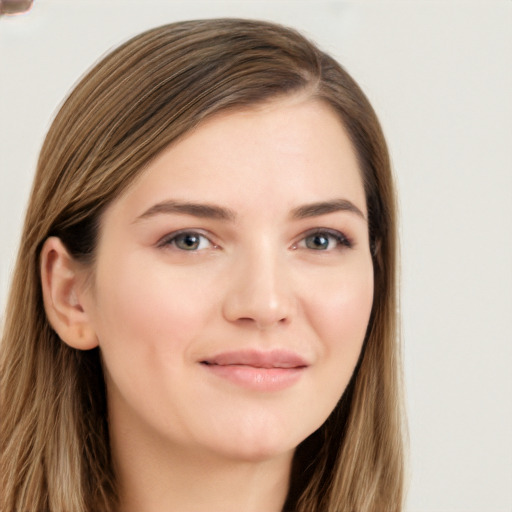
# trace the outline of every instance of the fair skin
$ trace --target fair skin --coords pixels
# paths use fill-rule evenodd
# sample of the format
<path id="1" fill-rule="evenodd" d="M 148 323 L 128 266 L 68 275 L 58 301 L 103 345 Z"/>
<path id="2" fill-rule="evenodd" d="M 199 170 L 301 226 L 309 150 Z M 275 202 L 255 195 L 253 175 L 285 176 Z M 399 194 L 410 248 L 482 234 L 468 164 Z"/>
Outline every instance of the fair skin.
<path id="1" fill-rule="evenodd" d="M 338 117 L 325 104 L 300 96 L 294 96 L 242 111 L 222 113 L 209 119 L 158 156 L 139 177 L 103 214 L 94 268 L 84 272 L 67 254 L 59 239 L 49 238 L 42 251 L 42 276 L 45 305 L 51 323 L 64 341 L 76 348 L 87 349 L 99 345 L 104 362 L 113 455 L 121 490 L 122 512 L 280 511 L 286 497 L 292 456 L 297 445 L 322 425 L 340 398 L 358 360 L 370 314 L 373 297 L 373 269 L 369 245 L 365 195 L 354 150 Z"/>

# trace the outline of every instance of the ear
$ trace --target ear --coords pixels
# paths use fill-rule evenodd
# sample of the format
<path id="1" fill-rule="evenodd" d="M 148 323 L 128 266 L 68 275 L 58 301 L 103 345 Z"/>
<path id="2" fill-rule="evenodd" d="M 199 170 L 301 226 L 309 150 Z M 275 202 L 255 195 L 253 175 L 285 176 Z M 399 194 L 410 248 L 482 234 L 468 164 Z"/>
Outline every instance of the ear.
<path id="1" fill-rule="evenodd" d="M 42 249 L 40 259 L 40 268 L 44 306 L 50 324 L 62 340 L 71 347 L 82 350 L 92 349 L 98 345 L 98 339 L 82 302 L 85 292 L 83 268 L 81 274 L 78 263 L 73 259 L 60 239 L 56 237 L 49 237 L 45 242 Z"/>

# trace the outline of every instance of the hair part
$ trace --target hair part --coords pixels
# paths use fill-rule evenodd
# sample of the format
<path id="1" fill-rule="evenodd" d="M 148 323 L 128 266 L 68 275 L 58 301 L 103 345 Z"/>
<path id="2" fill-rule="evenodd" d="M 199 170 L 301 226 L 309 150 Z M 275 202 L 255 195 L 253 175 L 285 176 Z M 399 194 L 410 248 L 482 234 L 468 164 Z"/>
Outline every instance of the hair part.
<path id="1" fill-rule="evenodd" d="M 219 112 L 255 106 L 278 97 L 301 92 L 328 104 L 339 116 L 357 152 L 366 196 L 374 269 L 374 303 L 361 357 L 347 389 L 326 423 L 297 448 L 285 510 L 300 512 L 376 512 L 401 510 L 403 495 L 403 443 L 400 359 L 396 321 L 396 207 L 388 152 L 377 117 L 362 91 L 342 67 L 297 32 L 268 22 L 228 19 L 178 22 L 147 31 L 125 43 L 101 60 L 79 83 L 61 107 L 47 135 L 41 151 L 8 302 L 0 360 L 2 416 L 0 426 L 2 510 L 108 512 L 117 509 L 116 479 L 109 448 L 106 395 L 99 350 L 78 351 L 63 343 L 50 326 L 44 312 L 39 272 L 39 253 L 48 236 L 59 236 L 75 259 L 92 266 L 102 213 L 143 171 L 154 158 L 205 119 Z"/>

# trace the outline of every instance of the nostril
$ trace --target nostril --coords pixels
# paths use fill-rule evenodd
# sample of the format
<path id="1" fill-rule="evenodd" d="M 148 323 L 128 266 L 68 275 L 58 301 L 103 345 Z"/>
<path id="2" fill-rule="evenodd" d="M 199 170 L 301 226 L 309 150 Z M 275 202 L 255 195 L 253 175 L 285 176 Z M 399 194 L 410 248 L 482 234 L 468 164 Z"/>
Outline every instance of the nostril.
<path id="1" fill-rule="evenodd" d="M 256 328 L 264 330 L 278 326 L 283 327 L 290 323 L 296 309 L 296 302 L 293 291 L 289 288 L 289 283 L 281 274 L 278 280 L 263 269 L 255 278 L 252 273 L 245 272 L 243 276 L 234 280 L 234 286 L 226 291 L 222 304 L 222 314 L 227 321 L 248 328 Z"/>

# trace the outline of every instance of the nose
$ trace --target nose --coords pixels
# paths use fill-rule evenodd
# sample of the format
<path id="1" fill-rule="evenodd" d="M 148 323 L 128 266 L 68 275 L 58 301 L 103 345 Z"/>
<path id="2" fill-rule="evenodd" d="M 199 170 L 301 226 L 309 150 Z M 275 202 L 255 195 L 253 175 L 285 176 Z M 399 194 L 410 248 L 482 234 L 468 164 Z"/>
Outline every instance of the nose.
<path id="1" fill-rule="evenodd" d="M 240 258 L 241 261 L 236 263 L 231 270 L 227 292 L 224 299 L 223 311 L 224 318 L 230 322 L 254 327 L 261 330 L 266 330 L 276 326 L 290 323 L 295 312 L 296 306 L 286 262 L 285 257 L 273 254 L 269 251 L 262 251 Z"/>

